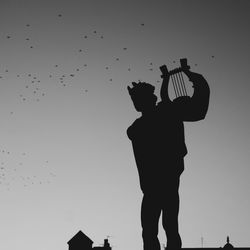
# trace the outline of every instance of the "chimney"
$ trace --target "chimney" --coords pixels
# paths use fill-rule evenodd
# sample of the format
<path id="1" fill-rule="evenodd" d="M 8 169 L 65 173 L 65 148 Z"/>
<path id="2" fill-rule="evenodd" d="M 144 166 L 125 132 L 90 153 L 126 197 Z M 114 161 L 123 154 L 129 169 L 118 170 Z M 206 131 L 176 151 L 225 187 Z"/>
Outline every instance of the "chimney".
<path id="1" fill-rule="evenodd" d="M 107 249 L 111 250 L 110 243 L 109 245 L 108 239 L 104 239 L 104 248 Z"/>

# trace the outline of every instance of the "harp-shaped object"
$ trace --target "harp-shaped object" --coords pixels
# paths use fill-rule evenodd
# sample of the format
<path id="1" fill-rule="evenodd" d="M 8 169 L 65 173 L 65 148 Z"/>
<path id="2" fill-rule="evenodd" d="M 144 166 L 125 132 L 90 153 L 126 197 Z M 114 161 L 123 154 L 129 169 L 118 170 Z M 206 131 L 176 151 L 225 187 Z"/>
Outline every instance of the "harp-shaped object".
<path id="1" fill-rule="evenodd" d="M 161 66 L 160 69 L 163 75 L 169 75 L 173 86 L 175 97 L 175 101 L 181 100 L 184 101 L 190 98 L 190 96 L 188 95 L 186 86 L 184 81 L 183 72 L 185 70 L 189 70 L 190 68 L 190 67 L 187 63 L 187 59 L 185 58 L 181 59 L 180 60 L 180 67 L 178 68 L 176 68 L 170 71 L 169 72 L 166 66 L 166 65 Z"/>

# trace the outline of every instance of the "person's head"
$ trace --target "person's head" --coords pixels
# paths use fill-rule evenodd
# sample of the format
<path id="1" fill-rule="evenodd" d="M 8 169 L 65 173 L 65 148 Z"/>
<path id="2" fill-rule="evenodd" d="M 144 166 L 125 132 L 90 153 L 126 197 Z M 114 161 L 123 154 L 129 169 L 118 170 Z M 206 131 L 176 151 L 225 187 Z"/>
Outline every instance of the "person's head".
<path id="1" fill-rule="evenodd" d="M 134 105 L 135 109 L 139 112 L 146 112 L 151 110 L 155 107 L 157 99 L 157 97 L 154 93 L 155 87 L 152 85 L 148 83 L 142 82 L 137 82 L 139 83 L 132 82 L 133 87 L 131 88 L 129 85 L 127 88 Z"/>

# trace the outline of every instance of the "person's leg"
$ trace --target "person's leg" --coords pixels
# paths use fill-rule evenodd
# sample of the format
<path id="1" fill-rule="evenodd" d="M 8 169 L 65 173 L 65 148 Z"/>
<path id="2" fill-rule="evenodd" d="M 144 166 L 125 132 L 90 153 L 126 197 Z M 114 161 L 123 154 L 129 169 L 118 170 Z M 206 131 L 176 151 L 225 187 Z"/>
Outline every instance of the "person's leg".
<path id="1" fill-rule="evenodd" d="M 162 218 L 162 222 L 167 238 L 167 248 L 176 249 L 181 248 L 182 243 L 181 238 L 179 234 L 178 224 L 179 204 L 179 188 L 180 176 L 179 174 L 171 177 L 166 185 L 166 195 L 164 200 Z M 184 164 L 183 159 L 178 161 L 177 165 L 180 167 L 179 164 Z"/>
<path id="2" fill-rule="evenodd" d="M 160 203 L 159 202 L 157 198 L 157 194 L 144 194 L 142 202 L 141 211 L 142 236 L 143 240 L 143 246 L 144 250 L 160 250 L 160 244 L 157 236 L 158 234 L 158 224 L 161 211 Z"/>
<path id="3" fill-rule="evenodd" d="M 181 243 L 181 238 L 179 234 L 178 225 L 179 202 L 179 193 L 178 195 L 179 180 L 176 180 L 172 190 L 168 194 L 166 198 L 165 199 L 162 217 L 162 221 L 163 227 L 166 233 L 167 239 L 167 248 L 171 248 L 173 249 L 177 248 L 181 248 L 182 242 Z"/>

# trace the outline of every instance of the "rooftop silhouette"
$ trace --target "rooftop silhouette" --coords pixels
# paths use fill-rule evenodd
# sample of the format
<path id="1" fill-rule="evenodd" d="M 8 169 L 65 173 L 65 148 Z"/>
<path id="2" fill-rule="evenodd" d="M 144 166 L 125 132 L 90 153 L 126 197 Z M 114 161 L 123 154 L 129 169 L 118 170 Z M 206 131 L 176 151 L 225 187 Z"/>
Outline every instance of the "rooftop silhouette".
<path id="1" fill-rule="evenodd" d="M 105 240 L 104 238 L 104 243 L 102 246 L 98 246 L 92 247 L 93 243 L 93 241 L 86 235 L 80 230 L 67 242 L 69 246 L 69 250 L 112 250 L 112 248 L 107 238 Z M 202 250 L 222 249 L 229 249 L 246 250 L 250 250 L 250 247 L 235 247 L 230 243 L 229 236 L 227 236 L 227 239 L 225 245 L 222 247 L 210 247 L 186 248 L 182 248 L 180 249 L 187 250 Z M 163 247 L 163 250 L 171 249 L 172 248 Z"/>

